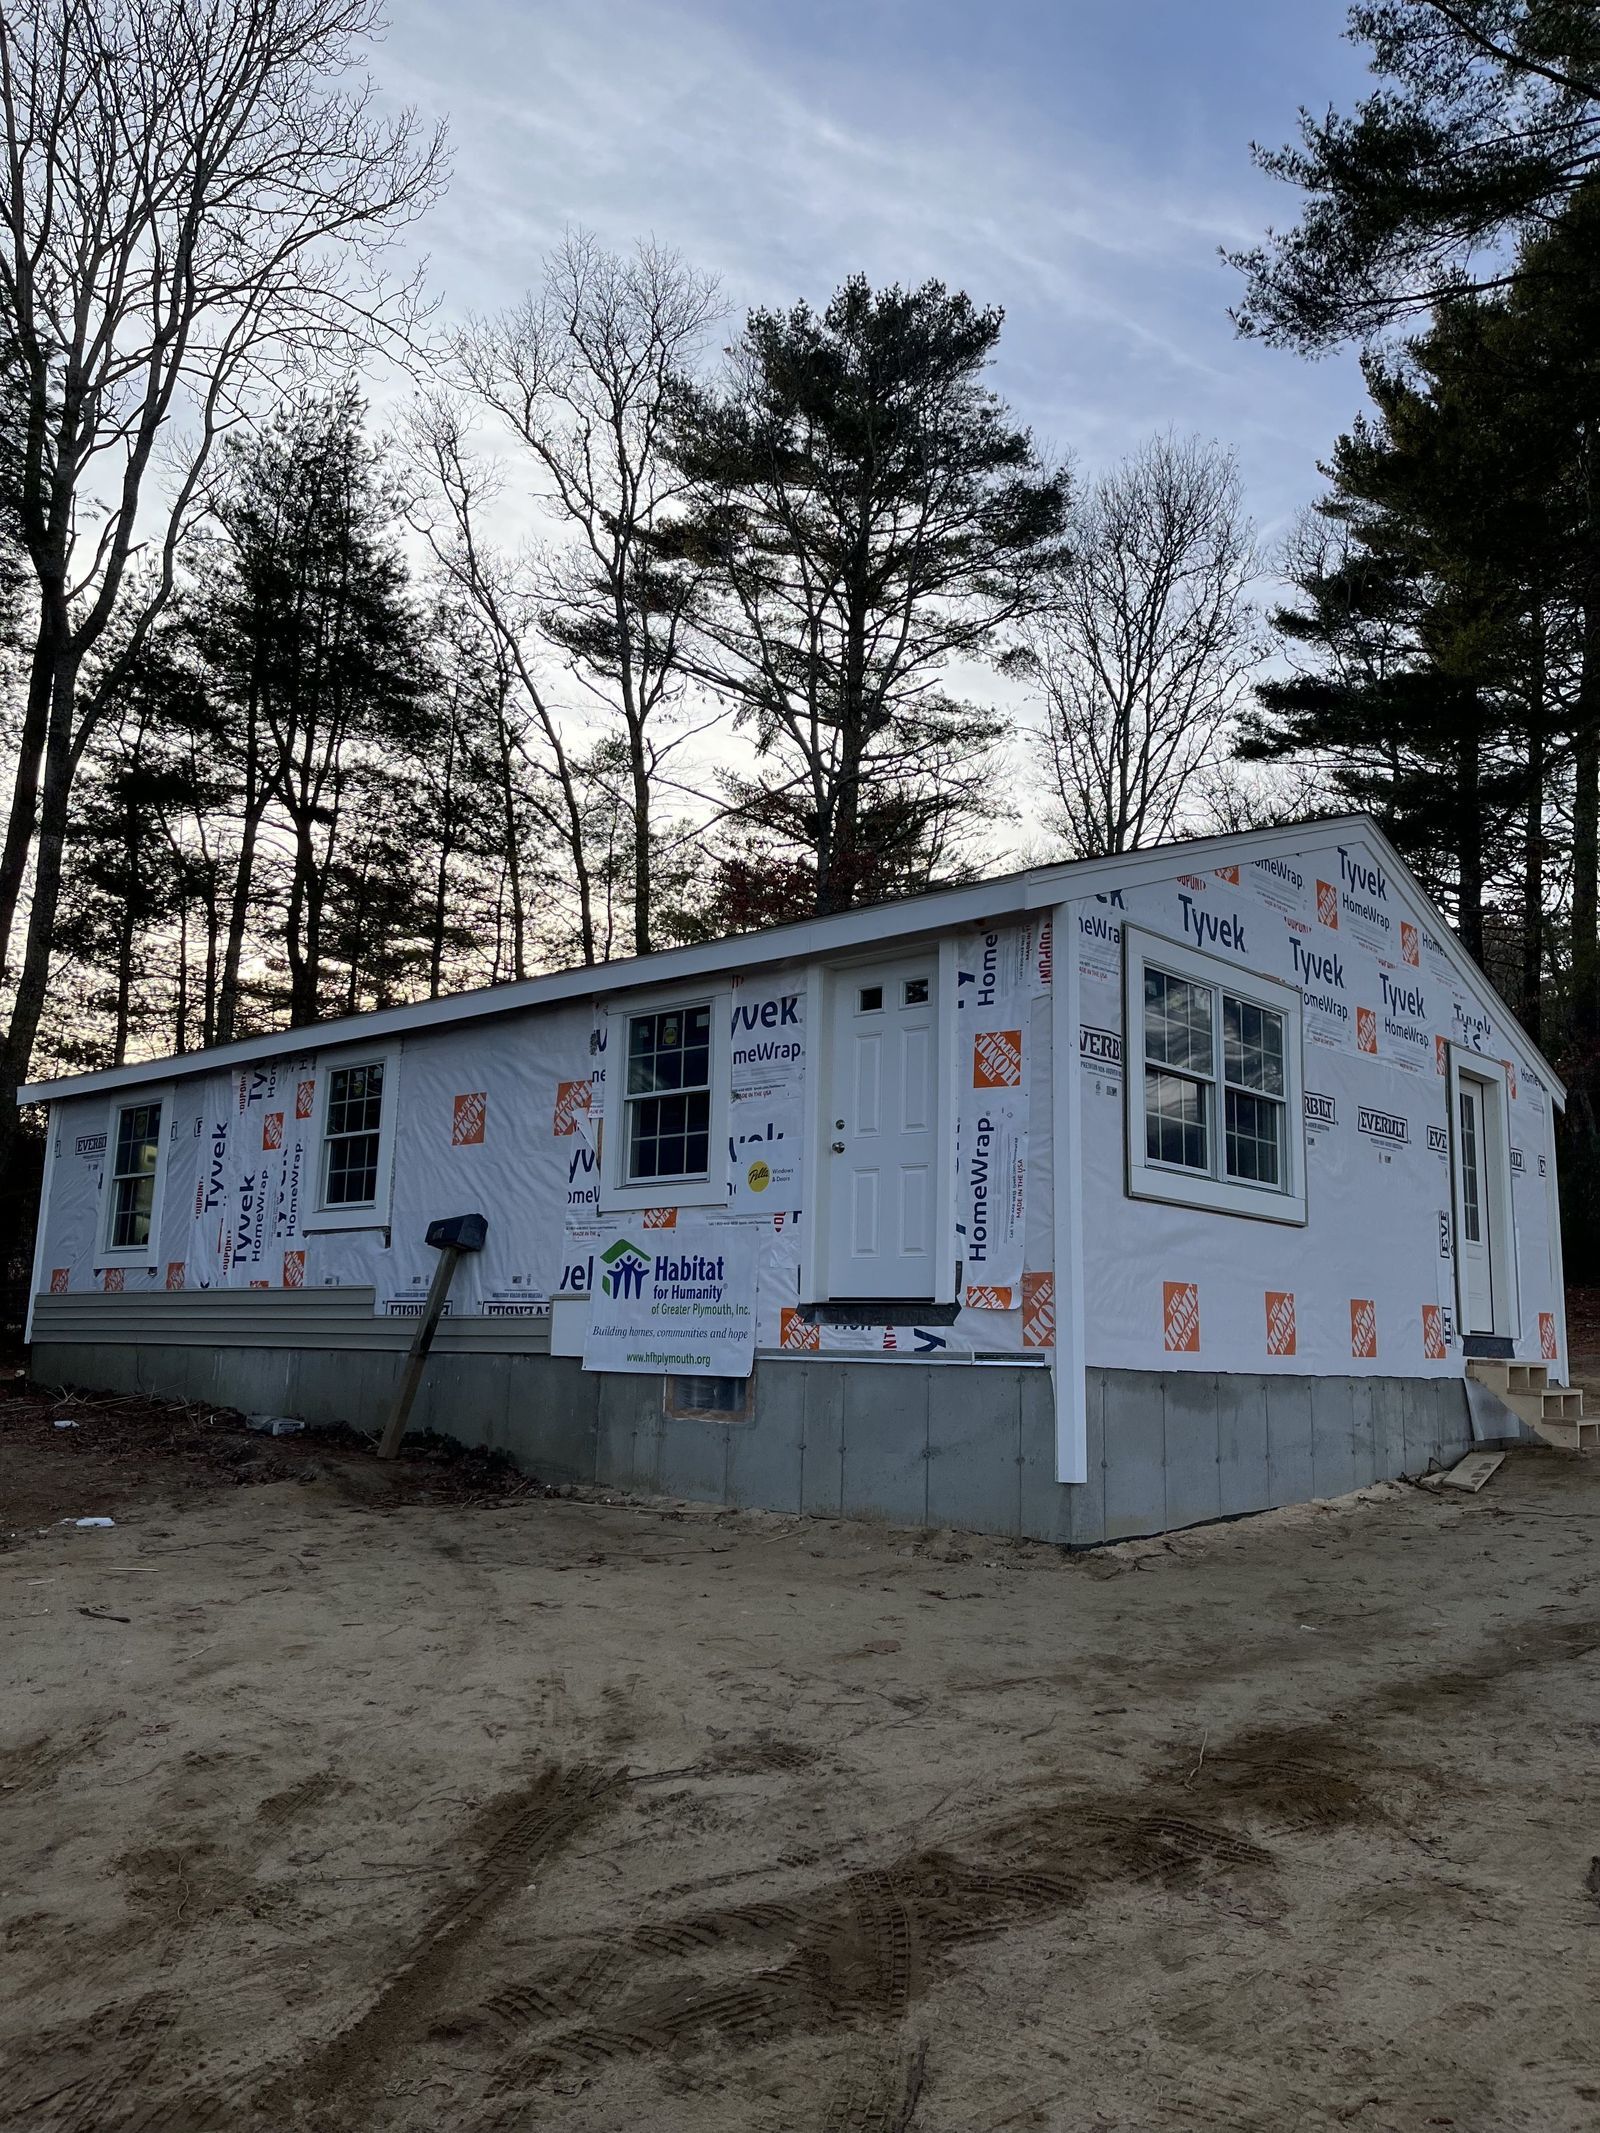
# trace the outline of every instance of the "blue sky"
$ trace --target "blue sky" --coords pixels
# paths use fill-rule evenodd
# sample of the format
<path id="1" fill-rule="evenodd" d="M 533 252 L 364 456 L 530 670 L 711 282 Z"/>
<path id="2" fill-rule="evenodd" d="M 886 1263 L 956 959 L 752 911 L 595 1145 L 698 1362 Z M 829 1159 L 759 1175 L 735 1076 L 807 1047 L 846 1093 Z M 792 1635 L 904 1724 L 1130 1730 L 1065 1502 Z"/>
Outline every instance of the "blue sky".
<path id="1" fill-rule="evenodd" d="M 1269 539 L 1317 492 L 1316 461 L 1362 404 L 1360 377 L 1348 354 L 1313 364 L 1236 339 L 1226 313 L 1238 284 L 1216 253 L 1293 217 L 1293 196 L 1253 171 L 1248 142 L 1289 138 L 1298 104 L 1350 106 L 1365 80 L 1360 52 L 1343 41 L 1344 0 L 853 0 L 613 0 L 578 9 L 544 0 L 404 0 L 374 66 L 385 92 L 452 119 L 455 182 L 421 233 L 447 316 L 506 302 L 537 278 L 539 255 L 566 225 L 582 224 L 616 247 L 649 233 L 719 275 L 733 316 L 752 302 L 818 301 L 857 267 L 879 282 L 939 277 L 1008 314 L 994 381 L 1042 439 L 1090 472 L 1157 428 L 1212 435 L 1238 447 L 1252 511 Z"/>

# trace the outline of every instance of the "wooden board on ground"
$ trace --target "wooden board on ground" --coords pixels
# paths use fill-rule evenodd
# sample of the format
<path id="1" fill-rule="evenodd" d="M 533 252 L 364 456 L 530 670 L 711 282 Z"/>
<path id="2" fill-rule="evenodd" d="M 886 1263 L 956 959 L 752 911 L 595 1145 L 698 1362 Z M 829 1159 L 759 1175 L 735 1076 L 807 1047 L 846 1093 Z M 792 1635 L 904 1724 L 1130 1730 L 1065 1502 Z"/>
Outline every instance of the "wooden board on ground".
<path id="1" fill-rule="evenodd" d="M 1440 1477 L 1441 1485 L 1477 1493 L 1503 1462 L 1504 1453 L 1477 1452 L 1468 1455 L 1457 1466 Z"/>

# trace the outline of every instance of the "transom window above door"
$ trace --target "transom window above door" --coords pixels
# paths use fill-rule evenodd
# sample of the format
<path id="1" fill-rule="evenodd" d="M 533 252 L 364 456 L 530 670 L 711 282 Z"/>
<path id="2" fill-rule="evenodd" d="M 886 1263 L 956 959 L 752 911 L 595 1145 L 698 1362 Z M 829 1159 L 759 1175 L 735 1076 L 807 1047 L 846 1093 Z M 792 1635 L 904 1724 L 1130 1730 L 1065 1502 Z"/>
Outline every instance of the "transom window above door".
<path id="1" fill-rule="evenodd" d="M 1127 1088 L 1128 1188 L 1131 1195 L 1287 1222 L 1305 1221 L 1303 1104 L 1300 1073 L 1301 999 L 1296 988 L 1125 926 L 1125 1073 Z"/>

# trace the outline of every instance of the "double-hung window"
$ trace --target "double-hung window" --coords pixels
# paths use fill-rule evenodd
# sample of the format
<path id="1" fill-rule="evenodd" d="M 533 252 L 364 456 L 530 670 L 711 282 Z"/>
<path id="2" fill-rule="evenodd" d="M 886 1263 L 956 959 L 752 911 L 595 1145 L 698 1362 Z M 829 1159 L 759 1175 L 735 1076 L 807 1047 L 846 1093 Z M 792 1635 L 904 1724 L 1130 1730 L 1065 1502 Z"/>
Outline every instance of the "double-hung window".
<path id="1" fill-rule="evenodd" d="M 708 991 L 664 1000 L 659 997 L 611 1010 L 607 1068 L 604 1178 L 606 1202 L 616 1206 L 715 1205 L 727 1198 L 727 1099 L 730 1007 L 727 994 Z"/>
<path id="2" fill-rule="evenodd" d="M 171 1100 L 171 1089 L 141 1092 L 133 1100 L 113 1102 L 106 1134 L 106 1166 L 100 1256 L 107 1262 L 124 1265 L 156 1263 Z"/>
<path id="3" fill-rule="evenodd" d="M 305 1226 L 310 1230 L 386 1227 L 389 1221 L 393 1133 L 398 1092 L 396 1055 L 347 1052 L 317 1061 L 314 1084 L 316 1128 L 314 1178 L 315 1205 Z"/>
<path id="4" fill-rule="evenodd" d="M 1131 1195 L 1285 1222 L 1304 1223 L 1305 1205 L 1300 996 L 1295 988 L 1130 927 L 1124 928 L 1128 1187 Z"/>
<path id="5" fill-rule="evenodd" d="M 333 1069 L 329 1077 L 323 1143 L 323 1205 L 329 1208 L 371 1208 L 377 1197 L 383 1104 L 384 1062 L 376 1061 Z"/>

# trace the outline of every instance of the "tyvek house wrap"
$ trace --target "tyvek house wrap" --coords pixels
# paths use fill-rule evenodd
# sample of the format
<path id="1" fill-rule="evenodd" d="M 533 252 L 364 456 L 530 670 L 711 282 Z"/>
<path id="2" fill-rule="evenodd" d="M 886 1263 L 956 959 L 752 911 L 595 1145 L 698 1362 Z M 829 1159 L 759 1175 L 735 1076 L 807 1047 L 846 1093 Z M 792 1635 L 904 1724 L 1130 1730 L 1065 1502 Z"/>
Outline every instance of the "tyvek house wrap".
<path id="1" fill-rule="evenodd" d="M 1453 1042 L 1502 1062 L 1524 1049 L 1509 1023 L 1463 990 L 1439 942 L 1364 845 L 1311 847 L 1296 860 L 1248 863 L 1077 904 L 1072 913 L 1080 1011 L 1078 1088 L 1084 1157 L 1085 1362 L 1108 1367 L 1416 1375 L 1458 1375 L 1446 1044 Z M 1126 922 L 1300 987 L 1303 1002 L 1308 1218 L 1305 1228 L 1190 1210 L 1125 1194 L 1122 924 Z M 1521 1311 L 1520 1353 L 1553 1352 L 1558 1315 L 1547 1193 L 1554 1127 L 1549 1093 L 1526 1066 L 1509 1076 L 1511 1160 Z"/>

